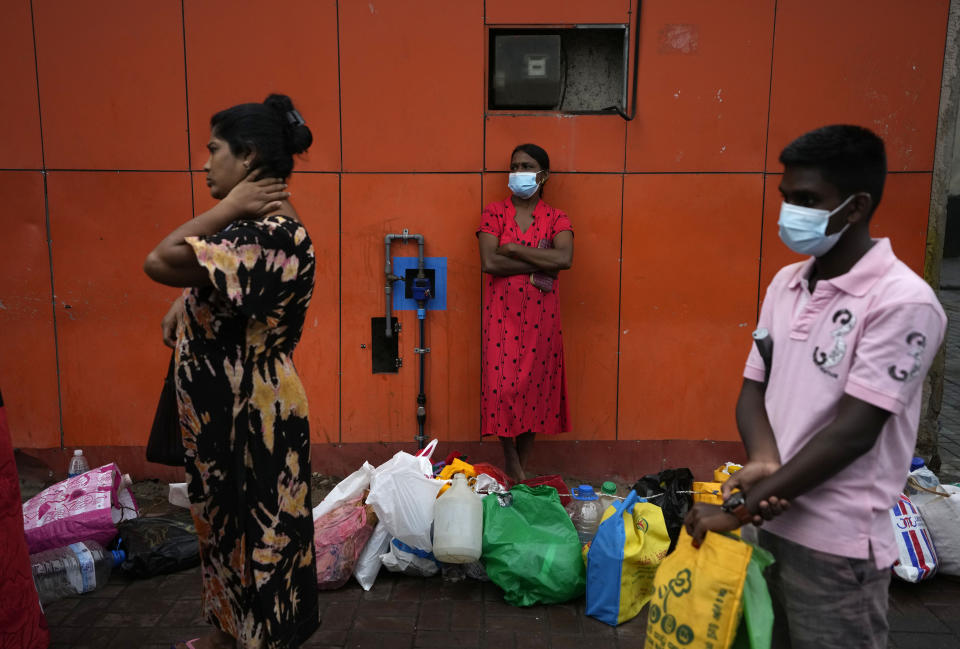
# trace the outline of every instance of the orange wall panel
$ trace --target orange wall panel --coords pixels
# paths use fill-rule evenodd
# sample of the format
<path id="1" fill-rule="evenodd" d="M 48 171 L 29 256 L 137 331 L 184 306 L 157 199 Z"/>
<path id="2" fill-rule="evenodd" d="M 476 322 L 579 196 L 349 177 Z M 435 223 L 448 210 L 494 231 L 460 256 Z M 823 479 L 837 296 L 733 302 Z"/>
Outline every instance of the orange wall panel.
<path id="1" fill-rule="evenodd" d="M 39 114 L 37 100 L 36 72 L 30 2 L 25 0 L 17 2 L 8 2 L 3 10 L 3 18 L 0 22 L 0 60 L 4 61 L 3 74 L 0 78 L 0 116 L 0 168 L 42 168 L 42 157 Z"/>
<path id="2" fill-rule="evenodd" d="M 581 0 L 527 0 L 523 2 L 512 0 L 486 0 L 486 23 L 491 24 L 585 24 L 626 23 L 631 4 L 631 0 L 595 0 L 588 2 Z"/>
<path id="3" fill-rule="evenodd" d="M 871 220 L 871 234 L 874 238 L 889 237 L 896 256 L 922 277 L 925 252 L 932 175 L 925 173 L 888 174 L 881 202 Z M 778 222 L 781 198 L 777 188 L 781 175 L 775 174 L 766 176 L 766 183 L 760 287 L 760 301 L 777 271 L 784 266 L 806 258 L 790 251 L 779 239 Z"/>
<path id="4" fill-rule="evenodd" d="M 312 240 L 316 258 L 316 272 L 313 296 L 307 314 L 302 338 L 294 354 L 294 359 L 309 399 L 311 438 L 315 443 L 339 442 L 339 345 L 340 339 L 339 306 L 340 299 L 339 288 L 340 259 L 339 252 L 339 176 L 335 174 L 305 174 L 293 174 L 289 183 L 293 203 Z"/>
<path id="5" fill-rule="evenodd" d="M 618 336 L 622 176 L 611 174 L 558 174 L 551 177 L 545 190 L 545 202 L 567 213 L 573 225 L 575 242 L 573 267 L 560 275 L 561 314 L 567 394 L 571 418 L 571 432 L 556 439 L 598 440 L 616 439 Z M 499 200 L 509 195 L 505 174 L 484 174 L 484 204 Z"/>
<path id="6" fill-rule="evenodd" d="M 283 3 L 284 20 L 264 20 L 264 4 L 255 0 L 205 0 L 184 3 L 190 128 L 191 167 L 201 169 L 206 159 L 210 117 L 216 112 L 242 102 L 262 102 L 268 94 L 276 92 L 289 95 L 313 133 L 313 145 L 296 167 L 301 170 L 334 171 L 340 168 L 339 102 L 336 1 L 332 0 L 290 0 Z M 249 36 L 254 34 L 256 43 L 252 43 Z"/>
<path id="7" fill-rule="evenodd" d="M 537 144 L 548 151 L 552 171 L 623 171 L 625 123 L 619 116 L 576 116 L 550 113 L 543 115 L 513 115 L 495 114 L 486 116 L 485 169 L 503 171 L 509 170 L 510 154 L 516 145 L 529 142 Z"/>
<path id="8" fill-rule="evenodd" d="M 47 167 L 62 169 L 141 169 L 156 170 L 185 169 L 187 164 L 186 112 L 181 7 L 179 0 L 154 0 L 143 4 L 112 0 L 80 0 L 65 3 L 52 0 L 34 0 L 34 7 L 44 144 Z"/>
<path id="9" fill-rule="evenodd" d="M 850 123 L 868 127 L 886 140 L 889 170 L 932 170 L 949 1 L 904 2 L 900 0 L 875 0 L 866 11 L 863 3 L 828 0 L 780 0 L 777 6 L 777 23 L 770 109 L 770 137 L 766 169 L 779 172 L 778 154 L 792 139 L 809 130 L 831 123 Z"/>
<path id="10" fill-rule="evenodd" d="M 763 167 L 775 1 L 771 0 L 738 0 L 731 2 L 696 0 L 643 2 L 641 18 L 641 44 L 636 117 L 627 128 L 627 170 L 634 171 L 760 171 Z"/>
<path id="11" fill-rule="evenodd" d="M 481 169 L 483 148 L 482 123 L 484 61 L 483 0 L 413 0 L 406 2 L 349 2 L 340 4 L 341 103 L 343 138 L 343 166 L 346 171 L 473 171 Z"/>
<path id="12" fill-rule="evenodd" d="M 65 445 L 146 445 L 171 351 L 161 342 L 160 321 L 179 290 L 154 283 L 142 271 L 143 260 L 156 243 L 190 215 L 190 187 L 188 173 L 142 173 L 50 172 L 48 188 L 53 257 Z"/>
<path id="13" fill-rule="evenodd" d="M 0 240 L 0 327 L 3 343 L 0 347 L 0 385 L 7 412 L 14 446 L 41 448 L 60 446 L 60 416 L 49 258 L 46 232 L 44 187 L 42 173 L 0 171 L 0 193 L 6 200 L 4 233 Z"/>
<path id="14" fill-rule="evenodd" d="M 761 221 L 762 179 L 759 174 L 631 176 L 625 177 L 621 311 L 619 414 L 619 439 L 738 439 L 734 418 L 734 407 L 755 321 Z"/>
<path id="15" fill-rule="evenodd" d="M 404 231 L 425 235 L 425 256 L 447 258 L 448 290 L 446 311 L 428 311 L 426 323 L 426 344 L 431 350 L 426 359 L 427 435 L 446 440 L 476 440 L 479 436 L 479 346 L 470 342 L 480 340 L 480 271 L 475 233 L 481 208 L 480 174 L 344 174 L 342 181 L 342 342 L 341 346 L 342 388 L 342 442 L 411 441 L 416 433 L 415 413 L 419 365 L 414 349 L 419 343 L 417 320 L 413 311 L 395 312 L 403 327 L 399 340 L 403 367 L 395 374 L 372 374 L 370 318 L 384 316 L 384 235 Z M 391 256 L 416 257 L 416 243 L 393 243 Z"/>

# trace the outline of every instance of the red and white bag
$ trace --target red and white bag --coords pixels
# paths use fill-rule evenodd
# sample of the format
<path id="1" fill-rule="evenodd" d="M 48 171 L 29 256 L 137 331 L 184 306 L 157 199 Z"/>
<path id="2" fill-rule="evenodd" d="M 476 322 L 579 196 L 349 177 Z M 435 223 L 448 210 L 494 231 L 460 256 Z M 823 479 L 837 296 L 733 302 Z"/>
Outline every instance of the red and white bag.
<path id="1" fill-rule="evenodd" d="M 77 541 L 91 539 L 106 547 L 117 534 L 116 524 L 139 516 L 136 502 L 124 483 L 120 471 L 114 462 L 70 478 L 49 487 L 23 504 L 24 530 L 30 553 L 66 546 Z"/>
<path id="2" fill-rule="evenodd" d="M 932 539 L 919 512 L 907 496 L 902 493 L 890 512 L 892 525 L 897 544 L 899 556 L 892 569 L 896 576 L 908 582 L 917 583 L 933 576 L 937 571 L 937 557 Z"/>

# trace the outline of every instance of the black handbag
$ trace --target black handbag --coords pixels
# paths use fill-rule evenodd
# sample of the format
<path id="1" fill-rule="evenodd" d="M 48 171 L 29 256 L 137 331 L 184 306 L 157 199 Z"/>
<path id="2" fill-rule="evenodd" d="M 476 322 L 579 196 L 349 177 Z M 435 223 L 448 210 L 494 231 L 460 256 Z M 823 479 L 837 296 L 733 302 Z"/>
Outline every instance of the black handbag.
<path id="1" fill-rule="evenodd" d="M 160 396 L 146 450 L 146 458 L 150 462 L 171 466 L 185 467 L 185 451 L 182 440 L 175 387 L 175 353 L 171 357 L 168 372 Z"/>

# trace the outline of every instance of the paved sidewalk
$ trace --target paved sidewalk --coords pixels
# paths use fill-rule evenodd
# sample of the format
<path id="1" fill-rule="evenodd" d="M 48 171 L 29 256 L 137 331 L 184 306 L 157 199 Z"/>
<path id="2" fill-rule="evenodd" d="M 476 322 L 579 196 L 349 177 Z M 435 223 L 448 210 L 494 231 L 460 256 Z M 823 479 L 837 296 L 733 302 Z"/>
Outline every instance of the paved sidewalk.
<path id="1" fill-rule="evenodd" d="M 303 649 L 408 649 L 412 648 L 571 649 L 594 646 L 616 649 L 642 649 L 644 641 L 645 614 L 615 629 L 583 615 L 583 601 L 562 605 L 518 608 L 507 605 L 496 585 L 469 580 L 447 584 L 439 577 L 426 579 L 383 573 L 368 593 L 352 581 L 342 589 L 320 593 L 322 626 Z M 200 614 L 200 569 L 184 572 L 137 582 L 114 576 L 104 590 L 51 603 L 46 610 L 51 630 L 51 649 L 168 649 L 174 641 L 196 637 L 208 631 Z M 890 649 L 955 649 L 960 646 L 960 581 L 939 576 L 930 582 L 917 585 L 893 582 L 890 593 Z"/>
<path id="2" fill-rule="evenodd" d="M 507 605 L 496 585 L 469 580 L 449 584 L 439 577 L 425 579 L 382 572 L 370 592 L 364 592 L 354 580 L 342 589 L 320 593 L 321 628 L 303 648 L 402 649 L 417 647 L 521 649 L 577 649 L 599 642 L 612 649 L 642 649 L 644 640 L 645 614 L 615 629 L 583 615 L 583 601 L 562 605 L 519 608 Z M 46 613 L 51 629 L 51 649 L 168 649 L 173 641 L 193 638 L 208 631 L 200 614 L 200 569 L 135 582 L 114 576 L 105 589 L 48 604 Z"/>

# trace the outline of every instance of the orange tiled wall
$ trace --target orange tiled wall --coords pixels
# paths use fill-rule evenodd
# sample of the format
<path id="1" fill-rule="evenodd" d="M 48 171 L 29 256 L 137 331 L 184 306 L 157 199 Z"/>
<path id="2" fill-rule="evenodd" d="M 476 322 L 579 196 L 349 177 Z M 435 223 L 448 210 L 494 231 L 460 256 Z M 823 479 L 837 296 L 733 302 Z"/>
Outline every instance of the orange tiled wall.
<path id="1" fill-rule="evenodd" d="M 915 270 L 922 268 L 948 1 L 874 0 L 868 13 L 855 0 L 646 0 L 642 4 L 637 118 L 485 112 L 486 26 L 624 22 L 635 19 L 636 0 L 372 0 L 286 0 L 281 14 L 254 0 L 73 0 L 9 0 L 0 15 L 0 53 L 5 64 L 0 87 L 0 195 L 4 196 L 0 249 L 0 380 L 17 446 L 144 445 L 168 353 L 160 344 L 159 320 L 176 291 L 150 283 L 139 269 L 144 255 L 162 235 L 209 204 L 201 171 L 210 113 L 278 90 L 292 96 L 314 132 L 315 143 L 291 181 L 295 200 L 319 251 L 318 284 L 297 361 L 310 393 L 314 442 L 408 441 L 414 433 L 415 366 L 411 361 L 395 376 L 370 373 L 369 318 L 383 314 L 382 236 L 405 228 L 426 235 L 428 255 L 448 258 L 448 309 L 428 318 L 428 433 L 450 440 L 474 440 L 478 435 L 481 278 L 474 234 L 482 204 L 504 197 L 508 153 L 519 141 L 536 141 L 550 152 L 555 170 L 546 197 L 571 215 L 576 231 L 576 264 L 563 280 L 562 303 L 574 440 L 736 439 L 732 410 L 759 296 L 777 267 L 793 259 L 776 237 L 778 151 L 795 135 L 824 123 L 844 121 L 870 126 L 887 139 L 892 174 L 874 227 Z M 414 335 L 401 335 L 402 356 L 413 361 Z M 415 331 L 412 313 L 402 312 L 406 332 Z"/>

